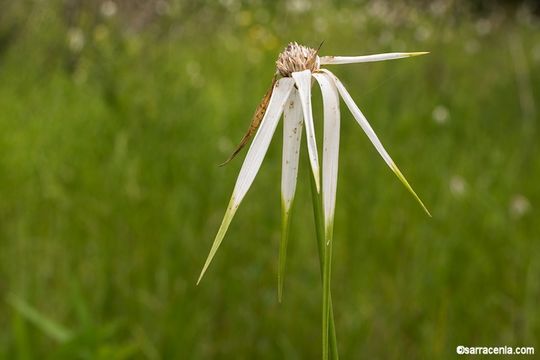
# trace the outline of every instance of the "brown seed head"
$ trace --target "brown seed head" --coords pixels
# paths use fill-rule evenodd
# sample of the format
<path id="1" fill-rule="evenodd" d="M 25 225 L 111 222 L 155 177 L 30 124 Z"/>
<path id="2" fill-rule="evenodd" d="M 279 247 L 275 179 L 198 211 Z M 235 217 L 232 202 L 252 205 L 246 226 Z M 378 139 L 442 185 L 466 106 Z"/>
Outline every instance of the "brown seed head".
<path id="1" fill-rule="evenodd" d="M 300 45 L 295 42 L 290 42 L 284 50 L 284 51 L 280 53 L 276 62 L 277 69 L 280 74 L 285 77 L 291 77 L 291 74 L 298 71 L 309 70 L 313 72 L 319 69 L 320 65 L 316 50 L 311 48 Z"/>

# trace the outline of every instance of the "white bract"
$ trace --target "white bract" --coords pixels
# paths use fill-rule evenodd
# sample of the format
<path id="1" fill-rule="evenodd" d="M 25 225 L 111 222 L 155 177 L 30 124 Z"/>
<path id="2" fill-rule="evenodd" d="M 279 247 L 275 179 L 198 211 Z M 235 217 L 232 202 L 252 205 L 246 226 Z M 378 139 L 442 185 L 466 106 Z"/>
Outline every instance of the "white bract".
<path id="1" fill-rule="evenodd" d="M 281 78 L 275 81 L 268 103 L 263 105 L 264 115 L 244 161 L 223 220 L 202 270 L 197 283 L 201 280 L 222 241 L 235 213 L 251 185 L 261 165 L 282 114 L 284 112 L 283 140 L 282 181 L 283 234 L 278 275 L 279 279 L 279 296 L 280 300 L 285 260 L 283 256 L 286 250 L 287 231 L 290 211 L 295 194 L 302 129 L 305 127 L 309 160 L 317 191 L 321 192 L 319 163 L 311 103 L 311 88 L 313 78 L 321 89 L 324 111 L 323 155 L 322 168 L 322 204 L 324 219 L 325 237 L 330 243 L 333 224 L 337 184 L 340 131 L 340 119 L 339 96 L 343 99 L 345 104 L 385 162 L 429 215 L 428 211 L 391 158 L 376 135 L 369 123 L 339 79 L 328 70 L 319 68 L 323 65 L 344 64 L 380 61 L 403 58 L 426 54 L 426 52 L 400 53 L 391 53 L 363 56 L 327 56 L 319 57 L 316 50 L 291 42 L 278 57 L 276 75 Z"/>

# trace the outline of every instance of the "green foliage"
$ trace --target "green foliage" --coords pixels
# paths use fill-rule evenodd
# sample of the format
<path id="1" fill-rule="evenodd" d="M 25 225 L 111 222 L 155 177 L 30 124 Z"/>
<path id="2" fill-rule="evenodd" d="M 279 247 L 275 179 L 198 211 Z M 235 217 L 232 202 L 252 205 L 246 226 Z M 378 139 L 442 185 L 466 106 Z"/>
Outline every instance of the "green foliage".
<path id="1" fill-rule="evenodd" d="M 331 68 L 342 79 L 394 159 L 434 215 L 430 220 L 382 162 L 344 106 L 337 204 L 333 243 L 332 300 L 341 358 L 419 358 L 454 359 L 456 345 L 536 345 L 540 343 L 540 226 L 538 222 L 540 167 L 537 123 L 540 100 L 540 34 L 538 21 L 523 9 L 514 14 L 495 11 L 486 18 L 475 18 L 459 7 L 418 9 L 395 2 L 326 2 L 306 7 L 303 1 L 268 3 L 225 1 L 210 6 L 179 1 L 134 13 L 120 0 L 115 15 L 108 17 L 92 2 L 72 2 L 86 5 L 69 10 L 63 2 L 22 2 L 6 7 L 0 18 L 0 339 L 0 359 L 180 358 L 201 359 L 311 359 L 320 357 L 320 274 L 306 163 L 302 160 L 289 241 L 283 303 L 277 302 L 276 283 L 280 232 L 280 194 L 281 140 L 274 141 L 252 189 L 241 206 L 203 283 L 194 285 L 225 210 L 241 161 L 241 156 L 225 168 L 218 168 L 246 129 L 254 109 L 270 82 L 277 53 L 291 39 L 316 47 L 324 39 L 323 55 L 354 55 L 392 51 L 432 51 L 428 56 L 382 63 L 335 66 Z M 315 122 L 321 135 L 321 111 L 315 112 Z M 315 90 L 314 106 L 320 110 L 320 96 Z"/>

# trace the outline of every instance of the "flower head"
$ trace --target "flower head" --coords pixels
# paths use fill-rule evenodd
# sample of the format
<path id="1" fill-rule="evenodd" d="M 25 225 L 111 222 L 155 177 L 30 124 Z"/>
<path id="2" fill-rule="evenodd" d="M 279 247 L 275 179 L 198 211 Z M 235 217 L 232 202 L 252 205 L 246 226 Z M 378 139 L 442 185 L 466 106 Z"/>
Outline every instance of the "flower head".
<path id="1" fill-rule="evenodd" d="M 323 297 L 322 336 L 323 360 L 328 359 L 329 349 L 329 329 L 333 327 L 333 316 L 331 311 L 330 282 L 333 227 L 337 182 L 340 132 L 340 117 L 339 98 L 341 97 L 352 114 L 386 163 L 421 205 L 429 216 L 428 211 L 391 158 L 378 138 L 367 120 L 339 79 L 328 70 L 319 68 L 323 65 L 357 63 L 395 59 L 425 54 L 424 52 L 410 53 L 393 53 L 351 57 L 335 56 L 319 57 L 317 50 L 294 43 L 290 43 L 279 56 L 276 62 L 276 72 L 270 88 L 257 108 L 248 131 L 234 152 L 224 164 L 231 160 L 249 140 L 252 135 L 256 133 L 242 166 L 223 220 L 197 282 L 199 283 L 221 243 L 236 211 L 251 185 L 261 165 L 282 113 L 284 117 L 283 134 L 283 150 L 281 192 L 282 204 L 282 234 L 278 272 L 278 298 L 281 300 L 288 237 L 289 215 L 295 195 L 302 128 L 306 130 L 308 152 L 313 178 L 314 205 L 317 210 L 317 230 L 323 278 Z M 321 90 L 324 110 L 322 181 L 322 195 L 318 154 L 312 114 L 311 97 L 312 80 L 318 83 Z M 334 343 L 333 349 L 337 352 L 337 348 Z"/>
<path id="2" fill-rule="evenodd" d="M 322 204 L 324 219 L 325 234 L 331 239 L 334 215 L 337 182 L 340 132 L 340 117 L 339 98 L 341 97 L 349 110 L 385 162 L 419 203 L 429 216 L 428 211 L 385 149 L 365 117 L 339 79 L 327 69 L 322 69 L 321 65 L 345 64 L 380 61 L 403 58 L 426 54 L 426 52 L 400 53 L 390 53 L 362 56 L 317 56 L 319 51 L 293 42 L 287 45 L 276 61 L 276 72 L 271 87 L 256 110 L 250 128 L 233 154 L 227 161 L 231 160 L 247 142 L 251 136 L 256 132 L 239 174 L 226 212 L 197 283 L 201 280 L 223 239 L 232 219 L 253 181 L 261 165 L 280 118 L 284 115 L 283 137 L 282 188 L 282 200 L 284 229 L 288 227 L 289 212 L 293 202 L 295 193 L 302 128 L 305 128 L 309 159 L 317 193 L 321 193 L 321 179 L 311 103 L 311 88 L 313 78 L 321 89 L 324 111 L 322 182 Z M 280 260 L 280 274 L 283 267 Z M 284 237 L 286 243 L 286 231 Z"/>
<path id="3" fill-rule="evenodd" d="M 276 62 L 277 72 L 284 77 L 291 77 L 292 73 L 310 69 L 311 72 L 316 72 L 320 67 L 319 57 L 317 55 L 317 50 L 297 44 L 296 42 L 292 42 L 280 53 Z"/>

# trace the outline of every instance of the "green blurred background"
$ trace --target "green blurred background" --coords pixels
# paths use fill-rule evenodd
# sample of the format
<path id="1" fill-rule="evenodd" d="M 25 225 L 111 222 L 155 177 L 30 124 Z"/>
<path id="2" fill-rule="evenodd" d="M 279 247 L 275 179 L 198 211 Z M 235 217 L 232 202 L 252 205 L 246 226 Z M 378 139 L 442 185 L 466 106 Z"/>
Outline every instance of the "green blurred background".
<path id="1" fill-rule="evenodd" d="M 88 0 L 0 1 L 0 7 L 0 357 L 7 359 L 319 359 L 321 288 L 304 144 L 292 225 L 283 304 L 277 303 L 277 262 L 280 233 L 280 196 L 281 138 L 276 135 L 260 171 L 203 282 L 196 288 L 195 282 L 220 223 L 245 152 L 226 167 L 217 167 L 231 152 L 248 125 L 254 109 L 270 83 L 277 55 L 290 40 L 314 47 L 324 40 L 322 55 L 356 55 L 396 51 L 431 51 L 430 55 L 412 59 L 330 67 L 346 85 L 395 160 L 434 215 L 429 219 L 386 166 L 344 106 L 334 248 L 333 297 L 340 352 L 343 359 L 453 359 L 457 345 L 540 346 L 540 225 L 538 218 L 540 171 L 538 124 L 540 93 L 540 23 L 533 3 L 478 1 L 239 1 L 92 1 Z M 321 133 L 320 93 L 314 92 L 316 130 Z"/>

